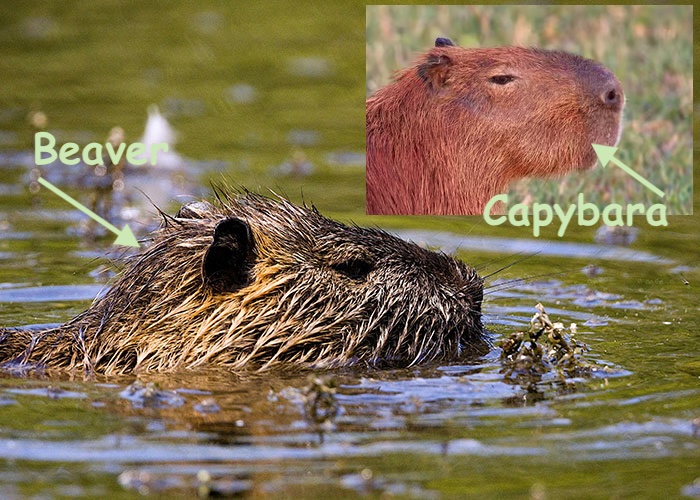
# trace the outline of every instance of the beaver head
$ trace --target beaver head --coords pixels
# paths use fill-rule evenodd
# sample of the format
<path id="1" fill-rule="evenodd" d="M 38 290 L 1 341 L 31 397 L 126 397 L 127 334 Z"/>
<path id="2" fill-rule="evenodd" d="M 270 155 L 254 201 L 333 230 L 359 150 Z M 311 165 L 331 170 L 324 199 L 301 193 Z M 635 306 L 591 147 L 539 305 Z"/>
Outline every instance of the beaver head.
<path id="1" fill-rule="evenodd" d="M 433 49 L 419 57 L 415 65 L 398 75 L 395 82 L 377 91 L 367 102 L 367 181 L 369 213 L 481 213 L 486 202 L 515 179 L 530 176 L 548 177 L 593 167 L 598 160 L 591 144 L 615 145 L 620 137 L 624 94 L 616 76 L 600 63 L 564 52 L 520 47 L 466 49 L 454 46 L 449 39 L 438 38 Z"/>
<path id="2" fill-rule="evenodd" d="M 345 225 L 325 218 L 313 208 L 299 207 L 287 201 L 248 193 L 240 196 L 220 195 L 218 203 L 198 202 L 184 206 L 175 217 L 167 216 L 147 250 L 129 262 L 111 289 L 85 312 L 59 328 L 34 335 L 21 360 L 53 366 L 119 373 L 141 370 L 165 370 L 211 364 L 240 368 L 249 366 L 259 368 L 281 363 L 294 363 L 309 366 L 342 366 L 360 363 L 376 366 L 407 366 L 432 360 L 452 360 L 466 354 L 483 353 L 488 347 L 480 323 L 483 281 L 471 267 L 442 253 L 432 252 L 378 230 Z"/>

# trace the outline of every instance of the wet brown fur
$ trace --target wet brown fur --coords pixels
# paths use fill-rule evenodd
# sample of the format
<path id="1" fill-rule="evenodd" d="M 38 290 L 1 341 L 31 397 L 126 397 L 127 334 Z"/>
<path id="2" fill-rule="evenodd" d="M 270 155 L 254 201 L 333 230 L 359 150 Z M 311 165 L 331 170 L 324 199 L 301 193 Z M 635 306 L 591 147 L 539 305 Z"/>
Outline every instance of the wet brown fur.
<path id="1" fill-rule="evenodd" d="M 615 145 L 619 138 L 624 96 L 618 79 L 601 64 L 569 53 L 521 47 L 466 49 L 454 46 L 446 39 L 437 39 L 435 48 L 420 56 L 413 66 L 399 73 L 394 82 L 378 90 L 366 103 L 367 161 L 367 212 L 373 214 L 481 214 L 491 196 L 504 192 L 510 182 L 523 177 L 550 177 L 593 167 L 597 159 L 591 144 Z"/>
<path id="2" fill-rule="evenodd" d="M 41 331 L 7 329 L 0 331 L 0 359 L 6 368 L 37 367 L 112 374 L 149 370 L 164 371 L 218 364 L 231 368 L 264 368 L 281 364 L 330 367 L 363 364 L 378 366 L 407 366 L 433 360 L 453 360 L 465 355 L 483 353 L 488 347 L 480 323 L 483 280 L 469 266 L 444 254 L 432 252 L 373 228 L 349 227 L 321 216 L 316 210 L 295 205 L 287 201 L 248 193 L 240 195 L 221 195 L 217 203 L 199 202 L 184 206 L 176 217 L 164 217 L 164 224 L 144 253 L 133 258 L 108 292 L 83 313 L 58 328 Z"/>

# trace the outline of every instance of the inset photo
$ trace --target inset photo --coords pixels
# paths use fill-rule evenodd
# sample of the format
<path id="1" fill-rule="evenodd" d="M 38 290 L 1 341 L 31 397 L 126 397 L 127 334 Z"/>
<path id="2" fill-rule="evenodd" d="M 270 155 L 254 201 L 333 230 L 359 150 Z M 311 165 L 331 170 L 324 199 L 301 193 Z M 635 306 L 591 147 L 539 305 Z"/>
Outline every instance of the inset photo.
<path id="1" fill-rule="evenodd" d="M 477 215 L 505 213 L 516 204 L 521 212 L 536 204 L 547 204 L 564 212 L 575 204 L 619 217 L 652 209 L 665 215 L 692 214 L 693 156 L 693 47 L 692 6 L 387 6 L 366 6 L 366 64 L 367 214 Z"/>

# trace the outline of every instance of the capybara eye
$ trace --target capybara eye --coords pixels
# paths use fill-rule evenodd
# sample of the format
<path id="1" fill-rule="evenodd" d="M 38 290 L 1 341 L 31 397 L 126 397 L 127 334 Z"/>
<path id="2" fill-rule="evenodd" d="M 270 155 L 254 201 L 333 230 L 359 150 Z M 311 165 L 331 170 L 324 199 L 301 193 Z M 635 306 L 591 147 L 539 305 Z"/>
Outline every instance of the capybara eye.
<path id="1" fill-rule="evenodd" d="M 354 280 L 361 280 L 366 278 L 369 273 L 373 268 L 373 265 L 368 261 L 360 259 L 349 259 L 344 261 L 332 264 L 331 267 L 336 271 Z"/>
<path id="2" fill-rule="evenodd" d="M 497 75 L 490 78 L 490 82 L 500 85 L 505 85 L 509 83 L 514 80 L 515 80 L 516 77 L 512 75 Z"/>

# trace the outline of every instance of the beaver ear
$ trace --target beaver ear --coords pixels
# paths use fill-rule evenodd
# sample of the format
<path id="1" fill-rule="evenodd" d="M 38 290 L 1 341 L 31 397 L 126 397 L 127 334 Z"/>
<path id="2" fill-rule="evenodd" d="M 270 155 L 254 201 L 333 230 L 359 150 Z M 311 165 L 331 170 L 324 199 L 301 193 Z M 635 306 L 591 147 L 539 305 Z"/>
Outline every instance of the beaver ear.
<path id="1" fill-rule="evenodd" d="M 447 80 L 452 63 L 451 58 L 443 54 L 438 54 L 430 53 L 426 58 L 424 62 L 419 65 L 417 69 L 419 77 L 430 86 L 431 89 L 436 89 L 444 86 Z"/>
<path id="2" fill-rule="evenodd" d="M 204 283 L 216 292 L 229 292 L 234 291 L 246 285 L 248 281 L 249 256 L 252 245 L 252 236 L 248 223 L 236 218 L 230 218 L 219 222 L 215 228 L 213 241 L 204 256 L 202 266 L 202 275 Z"/>

